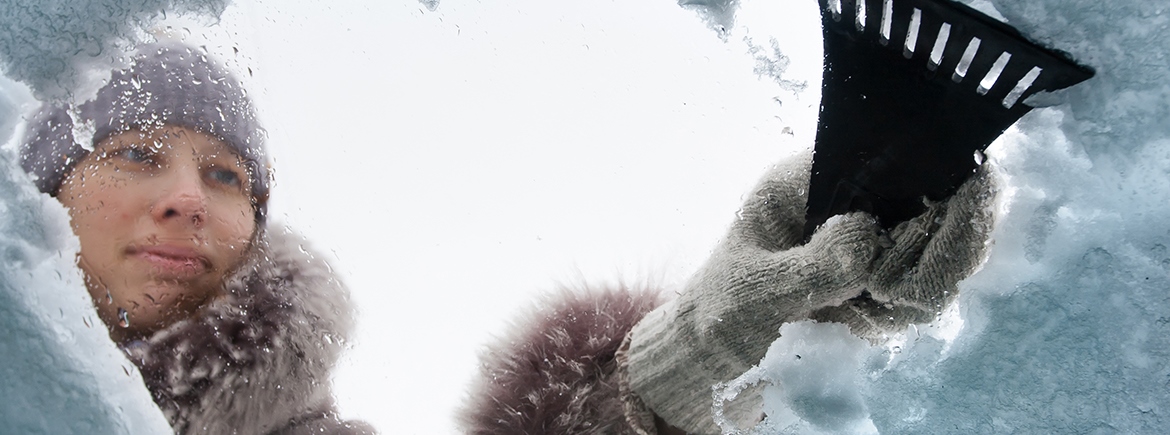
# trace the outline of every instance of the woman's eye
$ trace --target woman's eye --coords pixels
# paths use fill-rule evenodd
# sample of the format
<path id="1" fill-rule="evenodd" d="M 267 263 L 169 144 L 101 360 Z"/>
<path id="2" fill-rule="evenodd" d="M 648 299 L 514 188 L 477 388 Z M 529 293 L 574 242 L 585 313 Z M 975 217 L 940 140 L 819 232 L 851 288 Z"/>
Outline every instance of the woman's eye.
<path id="1" fill-rule="evenodd" d="M 107 154 L 109 155 L 133 162 L 145 164 L 153 162 L 154 153 L 140 148 L 130 147 L 125 147 Z"/>
<path id="2" fill-rule="evenodd" d="M 229 169 L 213 168 L 208 173 L 209 178 L 216 183 L 223 185 L 234 187 L 242 187 L 242 176 L 237 172 Z"/>

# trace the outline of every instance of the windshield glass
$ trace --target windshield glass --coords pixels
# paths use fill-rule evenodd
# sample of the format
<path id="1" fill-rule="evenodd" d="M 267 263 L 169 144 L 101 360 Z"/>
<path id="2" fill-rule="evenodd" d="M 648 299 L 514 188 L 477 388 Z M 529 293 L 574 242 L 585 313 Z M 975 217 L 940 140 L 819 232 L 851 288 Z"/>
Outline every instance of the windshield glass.
<path id="1" fill-rule="evenodd" d="M 814 135 L 820 71 L 819 28 L 813 3 L 784 12 L 766 2 L 745 3 L 746 19 L 716 8 L 658 2 L 584 4 L 531 1 L 507 4 L 402 0 L 395 2 L 210 2 L 128 8 L 117 2 L 73 9 L 61 5 L 57 18 L 32 22 L 38 45 L 23 51 L 9 46 L 12 110 L 31 112 L 42 102 L 81 105 L 110 80 L 109 71 L 124 68 L 137 46 L 161 40 L 177 41 L 224 65 L 253 104 L 264 131 L 273 175 L 265 225 L 302 234 L 312 257 L 321 256 L 351 290 L 357 324 L 332 382 L 341 415 L 366 421 L 383 431 L 453 433 L 452 414 L 476 368 L 476 350 L 540 293 L 573 282 L 651 282 L 676 286 L 700 263 L 721 233 L 742 192 L 774 161 L 801 148 Z M 134 310 L 110 306 L 110 322 L 136 324 Z M 85 30 L 62 40 L 54 31 L 65 22 Z M 94 127 L 80 121 L 73 131 L 77 137 L 92 137 Z M 57 58 L 36 59 L 34 47 Z"/>

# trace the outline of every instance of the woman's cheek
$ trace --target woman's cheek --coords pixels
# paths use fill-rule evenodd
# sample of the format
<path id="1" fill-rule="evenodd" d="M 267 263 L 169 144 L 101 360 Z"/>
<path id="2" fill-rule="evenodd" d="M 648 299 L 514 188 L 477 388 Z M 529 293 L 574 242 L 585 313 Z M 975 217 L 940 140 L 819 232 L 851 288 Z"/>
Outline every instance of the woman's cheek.
<path id="1" fill-rule="evenodd" d="M 233 266 L 240 260 L 244 252 L 249 245 L 256 227 L 254 217 L 249 213 L 239 213 L 232 219 L 225 221 L 225 230 L 222 237 L 220 238 L 220 242 L 225 250 L 231 257 L 229 262 Z"/>

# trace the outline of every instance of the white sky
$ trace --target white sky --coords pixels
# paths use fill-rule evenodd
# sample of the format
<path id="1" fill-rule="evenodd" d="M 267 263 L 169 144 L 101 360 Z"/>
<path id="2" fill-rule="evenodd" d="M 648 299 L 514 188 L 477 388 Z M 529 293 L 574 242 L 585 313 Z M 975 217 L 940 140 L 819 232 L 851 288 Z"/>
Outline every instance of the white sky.
<path id="1" fill-rule="evenodd" d="M 192 30 L 192 37 L 225 42 L 209 48 L 254 75 L 248 81 L 270 134 L 277 176 L 271 215 L 308 235 L 345 277 L 361 310 L 359 337 L 334 382 L 343 414 L 370 422 L 386 433 L 455 433 L 453 413 L 476 369 L 476 351 L 538 295 L 562 283 L 648 281 L 675 287 L 699 265 L 734 216 L 742 197 L 769 165 L 813 141 L 821 66 L 819 18 L 813 0 L 744 0 L 738 24 L 725 43 L 694 13 L 669 0 L 575 1 L 521 0 L 506 2 L 444 0 L 433 13 L 415 0 L 316 2 L 238 1 L 215 27 Z M 798 96 L 753 73 L 754 60 L 742 38 L 746 34 L 765 47 L 773 34 L 792 62 L 787 79 L 808 81 L 808 91 Z"/>

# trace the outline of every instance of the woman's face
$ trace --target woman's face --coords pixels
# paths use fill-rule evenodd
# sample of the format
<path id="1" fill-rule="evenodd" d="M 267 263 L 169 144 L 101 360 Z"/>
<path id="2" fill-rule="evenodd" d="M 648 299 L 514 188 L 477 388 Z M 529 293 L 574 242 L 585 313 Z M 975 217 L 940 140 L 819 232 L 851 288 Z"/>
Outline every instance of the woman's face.
<path id="1" fill-rule="evenodd" d="M 183 127 L 168 126 L 148 132 L 133 130 L 111 136 L 96 145 L 94 150 L 66 177 L 57 198 L 68 208 L 74 232 L 80 239 L 79 265 L 86 275 L 87 285 L 102 320 L 111 327 L 111 336 L 120 341 L 140 338 L 192 314 L 221 291 L 226 276 L 241 263 L 257 225 L 250 196 L 249 174 L 243 160 L 222 142 L 208 135 Z"/>

